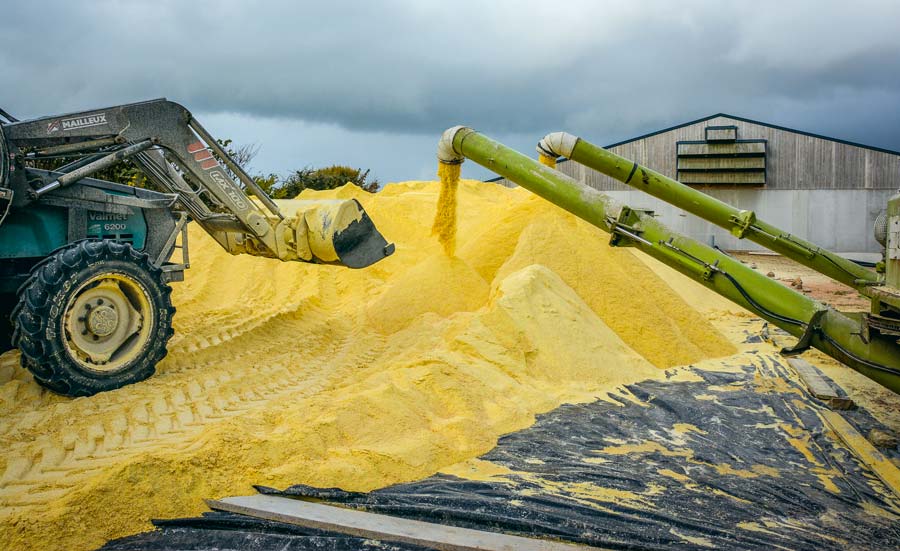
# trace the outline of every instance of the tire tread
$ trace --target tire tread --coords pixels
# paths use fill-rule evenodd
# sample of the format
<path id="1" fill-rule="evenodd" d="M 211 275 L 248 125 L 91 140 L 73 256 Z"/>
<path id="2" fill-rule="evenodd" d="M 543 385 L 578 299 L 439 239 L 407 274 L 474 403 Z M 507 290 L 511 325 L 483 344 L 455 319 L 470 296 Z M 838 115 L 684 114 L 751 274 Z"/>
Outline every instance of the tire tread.
<path id="1" fill-rule="evenodd" d="M 171 303 L 171 287 L 162 281 L 162 270 L 151 263 L 147 254 L 136 250 L 130 245 L 109 240 L 84 240 L 59 249 L 34 267 L 29 277 L 19 290 L 19 300 L 11 315 L 13 323 L 12 344 L 20 349 L 21 366 L 30 371 L 38 383 L 52 391 L 69 396 L 87 396 L 114 389 L 146 379 L 154 373 L 156 364 L 166 356 L 168 342 L 174 333 L 170 323 L 176 310 Z M 151 342 L 144 355 L 123 370 L 108 374 L 88 372 L 77 367 L 62 348 L 61 341 L 64 336 L 56 335 L 53 322 L 61 314 L 60 307 L 51 300 L 68 277 L 105 261 L 118 261 L 132 264 L 147 273 L 156 286 L 154 303 L 157 313 L 155 332 L 150 336 Z"/>

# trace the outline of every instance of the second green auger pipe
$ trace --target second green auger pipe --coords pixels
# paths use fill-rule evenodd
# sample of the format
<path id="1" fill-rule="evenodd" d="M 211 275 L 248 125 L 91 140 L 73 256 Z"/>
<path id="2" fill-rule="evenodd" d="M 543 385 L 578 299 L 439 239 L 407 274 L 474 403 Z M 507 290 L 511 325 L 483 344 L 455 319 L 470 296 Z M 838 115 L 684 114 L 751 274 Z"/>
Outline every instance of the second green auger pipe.
<path id="1" fill-rule="evenodd" d="M 727 255 L 671 230 L 647 213 L 620 204 L 610 197 L 493 140 L 467 127 L 454 127 L 444 133 L 438 147 L 438 161 L 450 164 L 460 163 L 467 158 L 510 180 L 610 234 L 612 244 L 618 246 L 634 246 L 798 338 L 794 353 L 813 346 L 900 394 L 900 347 L 893 341 L 878 338 L 865 343 L 860 336 L 860 323 L 858 319 L 836 311 L 819 302 L 786 287 L 745 266 Z M 622 289 L 621 292 L 639 292 L 639 289 Z"/>
<path id="2" fill-rule="evenodd" d="M 561 156 L 588 167 L 713 223 L 727 230 L 737 238 L 749 240 L 809 267 L 865 294 L 870 286 L 880 282 L 880 276 L 875 272 L 758 219 L 753 211 L 738 209 L 713 197 L 578 137 L 564 132 L 557 132 L 546 135 L 538 144 L 538 150 L 554 158 Z"/>

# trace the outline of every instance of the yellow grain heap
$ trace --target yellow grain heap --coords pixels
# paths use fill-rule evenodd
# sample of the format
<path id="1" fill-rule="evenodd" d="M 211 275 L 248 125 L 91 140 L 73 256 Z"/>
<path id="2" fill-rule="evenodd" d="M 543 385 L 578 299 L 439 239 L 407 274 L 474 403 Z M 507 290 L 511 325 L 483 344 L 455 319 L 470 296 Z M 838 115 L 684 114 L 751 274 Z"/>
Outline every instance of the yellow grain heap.
<path id="1" fill-rule="evenodd" d="M 423 477 L 491 450 L 500 435 L 529 426 L 537 415 L 566 402 L 591 401 L 628 382 L 663 376 L 663 368 L 734 353 L 734 347 L 630 250 L 609 248 L 606 234 L 525 191 L 463 180 L 459 183 L 455 257 L 429 233 L 440 186 L 435 182 L 393 183 L 375 195 L 350 185 L 328 192 L 305 191 L 301 198 L 357 198 L 396 249 L 395 255 L 365 270 L 356 270 L 229 255 L 195 226 L 190 229 L 192 266 L 184 282 L 174 284 L 176 334 L 155 376 L 139 384 L 88 398 L 68 399 L 43 391 L 18 367 L 15 353 L 0 355 L 0 540 L 7 549 L 92 549 L 111 538 L 150 528 L 148 519 L 198 514 L 204 510 L 202 499 L 250 493 L 254 484 L 282 487 L 298 483 L 363 491 Z"/>

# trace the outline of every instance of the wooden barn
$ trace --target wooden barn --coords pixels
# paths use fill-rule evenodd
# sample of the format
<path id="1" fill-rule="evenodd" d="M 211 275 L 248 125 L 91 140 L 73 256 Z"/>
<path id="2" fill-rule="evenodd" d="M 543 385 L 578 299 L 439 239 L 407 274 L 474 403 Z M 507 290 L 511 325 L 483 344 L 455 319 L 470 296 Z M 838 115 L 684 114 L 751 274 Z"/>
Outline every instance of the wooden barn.
<path id="1" fill-rule="evenodd" d="M 721 113 L 609 145 L 607 149 L 741 208 L 755 211 L 759 217 L 791 233 L 836 252 L 878 252 L 882 249 L 873 238 L 872 225 L 889 197 L 900 188 L 900 152 L 859 144 L 726 114 Z M 574 162 L 563 161 L 558 166 L 559 170 L 632 206 L 651 209 L 670 227 L 708 244 L 731 250 L 757 250 L 761 248 L 752 242 L 737 240 L 726 231 Z"/>

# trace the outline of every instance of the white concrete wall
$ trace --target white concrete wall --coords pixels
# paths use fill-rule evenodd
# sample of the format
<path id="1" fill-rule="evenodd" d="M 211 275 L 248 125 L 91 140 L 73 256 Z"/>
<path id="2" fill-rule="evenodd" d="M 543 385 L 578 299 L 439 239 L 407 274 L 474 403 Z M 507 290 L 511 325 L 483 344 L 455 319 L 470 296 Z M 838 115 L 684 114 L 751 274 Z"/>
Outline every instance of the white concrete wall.
<path id="1" fill-rule="evenodd" d="M 753 210 L 759 218 L 783 230 L 834 252 L 880 252 L 882 247 L 874 240 L 872 228 L 875 218 L 886 205 L 887 199 L 895 192 L 886 190 L 784 190 L 725 189 L 703 191 L 740 209 Z M 737 239 L 725 230 L 637 190 L 603 192 L 632 207 L 652 209 L 663 223 L 677 231 L 709 245 L 716 245 L 725 250 L 765 250 L 753 242 Z"/>

